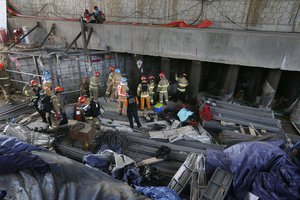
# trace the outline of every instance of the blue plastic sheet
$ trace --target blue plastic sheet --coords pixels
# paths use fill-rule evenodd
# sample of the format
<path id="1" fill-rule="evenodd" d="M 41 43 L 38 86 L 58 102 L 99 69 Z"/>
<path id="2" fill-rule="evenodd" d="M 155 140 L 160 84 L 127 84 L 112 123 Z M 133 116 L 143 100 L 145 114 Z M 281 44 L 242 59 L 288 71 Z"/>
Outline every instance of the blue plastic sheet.
<path id="1" fill-rule="evenodd" d="M 27 169 L 34 169 L 40 172 L 46 172 L 48 168 L 48 167 L 47 163 L 43 161 L 40 157 L 31 153 L 31 151 L 41 151 L 42 149 L 23 142 L 19 141 L 15 138 L 5 136 L 1 136 L 0 139 L 0 174 L 4 174 L 16 172 L 20 170 Z"/>
<path id="2" fill-rule="evenodd" d="M 181 200 L 181 199 L 176 192 L 166 187 L 147 187 L 135 186 L 135 189 L 139 192 L 140 192 L 144 195 L 154 200 Z"/>
<path id="3" fill-rule="evenodd" d="M 190 111 L 185 108 L 182 108 L 177 114 L 178 118 L 179 116 L 180 122 L 183 122 L 187 120 L 189 116 L 193 115 L 193 112 Z"/>
<path id="4" fill-rule="evenodd" d="M 219 167 L 228 172 L 233 174 L 234 177 L 231 189 L 228 194 L 229 199 L 244 199 L 247 193 L 251 192 L 262 199 L 267 200 L 271 200 L 298 199 L 300 195 L 300 173 L 299 168 L 289 161 L 285 152 L 280 148 L 283 143 L 283 141 L 276 140 L 271 142 L 248 142 L 237 144 L 222 151 L 211 149 L 207 149 L 207 166 L 206 168 L 207 176 L 210 177 L 216 168 Z"/>

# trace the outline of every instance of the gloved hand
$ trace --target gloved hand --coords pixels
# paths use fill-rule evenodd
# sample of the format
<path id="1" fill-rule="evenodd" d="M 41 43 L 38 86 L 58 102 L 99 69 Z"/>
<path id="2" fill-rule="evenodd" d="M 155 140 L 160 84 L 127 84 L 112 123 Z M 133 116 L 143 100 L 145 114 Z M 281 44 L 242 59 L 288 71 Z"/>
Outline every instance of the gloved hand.
<path id="1" fill-rule="evenodd" d="M 54 115 L 56 119 L 60 119 L 61 115 L 57 113 L 54 114 L 56 115 Z"/>

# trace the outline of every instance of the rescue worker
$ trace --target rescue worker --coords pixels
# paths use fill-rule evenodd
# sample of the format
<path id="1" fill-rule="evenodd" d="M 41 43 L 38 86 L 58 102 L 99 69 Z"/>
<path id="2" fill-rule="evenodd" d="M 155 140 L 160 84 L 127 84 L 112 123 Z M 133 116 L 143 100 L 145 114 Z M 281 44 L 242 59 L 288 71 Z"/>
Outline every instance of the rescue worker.
<path id="1" fill-rule="evenodd" d="M 4 96 L 6 100 L 6 104 L 12 104 L 12 101 L 10 93 L 10 78 L 8 73 L 5 69 L 5 64 L 4 62 L 0 62 L 0 87 L 2 90 L 4 94 Z"/>
<path id="2" fill-rule="evenodd" d="M 155 83 L 155 77 L 151 75 L 148 77 L 149 83 L 149 88 L 150 102 L 153 106 L 154 103 L 154 96 L 156 84 Z"/>
<path id="3" fill-rule="evenodd" d="M 184 103 L 185 101 L 186 93 L 186 89 L 188 85 L 188 81 L 186 77 L 187 77 L 186 73 L 183 73 L 179 78 L 176 73 L 175 75 L 175 79 L 177 82 L 177 91 L 175 101 L 180 100 Z"/>
<path id="4" fill-rule="evenodd" d="M 33 103 L 32 104 L 36 110 L 40 115 L 42 119 L 42 123 L 43 122 L 47 123 L 47 120 L 43 112 L 40 111 L 38 107 L 38 103 L 40 99 L 40 93 L 42 89 L 40 85 L 39 85 L 37 80 L 31 80 L 29 84 L 26 84 L 23 88 L 22 93 L 23 95 L 32 98 L 29 100 Z"/>
<path id="5" fill-rule="evenodd" d="M 96 23 L 96 21 L 93 14 L 90 13 L 89 10 L 85 9 L 85 11 L 83 17 L 84 22 L 89 23 Z"/>
<path id="6" fill-rule="evenodd" d="M 50 116 L 51 111 L 53 107 L 52 103 L 51 102 L 51 97 L 52 93 L 53 93 L 51 89 L 47 87 L 43 87 L 43 88 L 40 92 L 40 98 L 38 102 L 38 109 L 40 110 L 40 114 L 43 115 L 50 128 L 52 126 L 52 122 Z"/>
<path id="7" fill-rule="evenodd" d="M 78 98 L 78 102 L 81 106 L 81 107 L 83 114 L 83 121 L 85 121 L 88 123 L 92 124 L 96 129 L 100 129 L 100 123 L 98 117 L 100 113 L 100 108 L 99 104 L 91 99 L 88 98 L 83 96 L 81 96 Z"/>
<path id="8" fill-rule="evenodd" d="M 54 90 L 54 93 L 51 94 L 51 99 L 52 107 L 53 109 L 51 114 L 50 117 L 52 124 L 50 128 L 51 130 L 56 129 L 59 125 L 63 125 L 61 123 L 63 117 L 62 113 L 62 109 L 60 95 L 63 91 L 63 90 L 60 86 L 56 86 Z"/>
<path id="9" fill-rule="evenodd" d="M 106 94 L 105 92 L 106 96 L 110 96 L 113 90 L 113 79 L 115 72 L 115 68 L 114 66 L 110 66 L 109 69 L 110 71 L 108 79 L 106 85 L 107 85 Z"/>
<path id="10" fill-rule="evenodd" d="M 89 86 L 88 79 L 85 77 L 83 78 L 82 79 L 80 87 L 80 92 L 81 96 L 84 96 L 89 97 Z"/>
<path id="11" fill-rule="evenodd" d="M 129 89 L 127 85 L 127 78 L 123 77 L 122 77 L 121 81 L 117 89 L 118 93 L 118 103 L 119 101 L 118 108 L 118 113 L 119 115 L 126 114 L 126 109 L 127 111 L 126 106 L 127 96 L 127 92 Z"/>
<path id="12" fill-rule="evenodd" d="M 169 82 L 165 76 L 166 75 L 162 72 L 159 74 L 160 80 L 157 87 L 157 91 L 159 94 L 159 102 L 162 103 L 165 101 L 166 105 L 168 102 L 168 94 Z"/>
<path id="13" fill-rule="evenodd" d="M 96 21 L 96 23 L 104 23 L 102 22 L 106 21 L 106 19 L 104 13 L 96 6 L 94 6 L 94 13 L 92 14 L 94 17 Z"/>
<path id="14" fill-rule="evenodd" d="M 141 105 L 140 108 L 143 112 L 144 109 L 144 105 L 146 100 L 146 105 L 148 110 L 150 110 L 150 98 L 149 85 L 147 81 L 147 78 L 145 76 L 141 76 L 141 82 L 138 86 L 137 90 L 137 94 L 140 98 Z"/>
<path id="15" fill-rule="evenodd" d="M 13 39 L 14 43 L 16 43 L 17 44 L 22 36 L 23 36 L 24 33 L 23 32 L 22 28 L 18 28 L 14 30 L 13 29 L 13 33 L 12 36 L 13 34 Z M 24 39 L 21 41 L 20 41 L 23 45 L 24 42 L 25 44 Z"/>
<path id="16" fill-rule="evenodd" d="M 100 72 L 97 71 L 95 72 L 93 77 L 91 77 L 90 82 L 89 88 L 90 98 L 92 98 L 96 103 L 98 98 L 99 93 L 100 79 L 99 81 Z"/>
<path id="17" fill-rule="evenodd" d="M 127 114 L 129 121 L 131 129 L 132 128 L 134 127 L 133 119 L 134 117 L 136 124 L 137 122 L 137 127 L 140 128 L 142 126 L 139 119 L 137 110 L 138 98 L 132 95 L 130 91 L 128 91 L 127 96 Z"/>
<path id="18" fill-rule="evenodd" d="M 119 85 L 122 78 L 122 76 L 121 72 L 119 68 L 116 68 L 115 71 L 115 73 L 113 77 L 113 90 L 111 94 L 110 99 L 113 100 L 117 99 L 118 91 L 118 89 L 117 91 Z"/>

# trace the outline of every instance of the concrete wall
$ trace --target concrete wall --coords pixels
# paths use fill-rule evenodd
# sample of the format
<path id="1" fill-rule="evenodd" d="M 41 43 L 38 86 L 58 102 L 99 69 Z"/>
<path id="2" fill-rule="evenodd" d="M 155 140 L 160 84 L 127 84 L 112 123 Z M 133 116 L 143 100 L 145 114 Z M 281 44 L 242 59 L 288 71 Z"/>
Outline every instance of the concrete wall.
<path id="1" fill-rule="evenodd" d="M 141 26 L 125 25 L 105 24 L 101 25 L 97 24 L 90 24 L 94 29 L 88 49 L 104 50 L 109 46 L 112 51 L 117 52 L 147 55 L 191 60 L 195 60 L 228 64 L 240 65 L 294 71 L 300 71 L 300 38 L 298 33 L 274 33 L 255 31 L 238 31 L 219 29 L 195 29 L 167 28 L 159 26 Z M 56 47 L 64 47 L 74 39 L 81 30 L 79 22 L 54 21 L 44 20 L 42 26 L 35 33 L 36 42 L 40 43 L 54 22 L 57 28 L 55 34 L 47 44 Z M 33 27 L 37 20 L 17 18 L 10 18 L 8 24 L 12 27 L 16 27 L 24 25 Z M 77 46 L 82 47 L 80 38 Z"/>
<path id="2" fill-rule="evenodd" d="M 25 14 L 30 14 L 54 16 L 58 17 L 77 18 L 83 13 L 84 9 L 92 9 L 94 5 L 98 5 L 105 13 L 109 21 L 122 22 L 136 22 L 160 24 L 178 20 L 184 20 L 190 23 L 194 22 L 196 23 L 204 19 L 208 19 L 214 22 L 214 28 L 246 29 L 245 28 L 257 30 L 272 31 L 300 32 L 300 16 L 299 12 L 300 0 L 208 0 L 204 1 L 198 0 L 88 0 L 30 0 L 10 0 L 18 10 Z"/>

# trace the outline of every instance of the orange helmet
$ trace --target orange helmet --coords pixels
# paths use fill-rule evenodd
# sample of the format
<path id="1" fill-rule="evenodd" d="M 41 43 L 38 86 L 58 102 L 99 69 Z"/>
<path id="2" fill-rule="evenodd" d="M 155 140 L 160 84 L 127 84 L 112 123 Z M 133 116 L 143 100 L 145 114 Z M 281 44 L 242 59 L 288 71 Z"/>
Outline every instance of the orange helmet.
<path id="1" fill-rule="evenodd" d="M 78 98 L 78 102 L 82 104 L 86 101 L 86 97 L 85 96 L 81 96 Z"/>
<path id="2" fill-rule="evenodd" d="M 144 81 L 142 80 L 147 80 L 146 76 L 141 76 L 141 80 Z"/>
<path id="3" fill-rule="evenodd" d="M 31 86 L 37 86 L 38 84 L 37 80 L 31 80 L 30 83 Z"/>
<path id="4" fill-rule="evenodd" d="M 112 71 L 114 71 L 115 70 L 115 66 L 109 66 L 109 70 Z"/>
<path id="5" fill-rule="evenodd" d="M 0 65 L 0 69 L 3 69 L 5 66 L 5 64 L 1 62 Z"/>
<path id="6" fill-rule="evenodd" d="M 93 74 L 98 77 L 100 74 L 100 73 L 101 72 L 97 71 Z"/>
<path id="7" fill-rule="evenodd" d="M 55 87 L 55 91 L 58 92 L 63 92 L 63 90 L 60 86 L 56 86 L 58 87 Z"/>
<path id="8" fill-rule="evenodd" d="M 159 75 L 161 77 L 165 77 L 165 75 L 162 71 Z"/>

